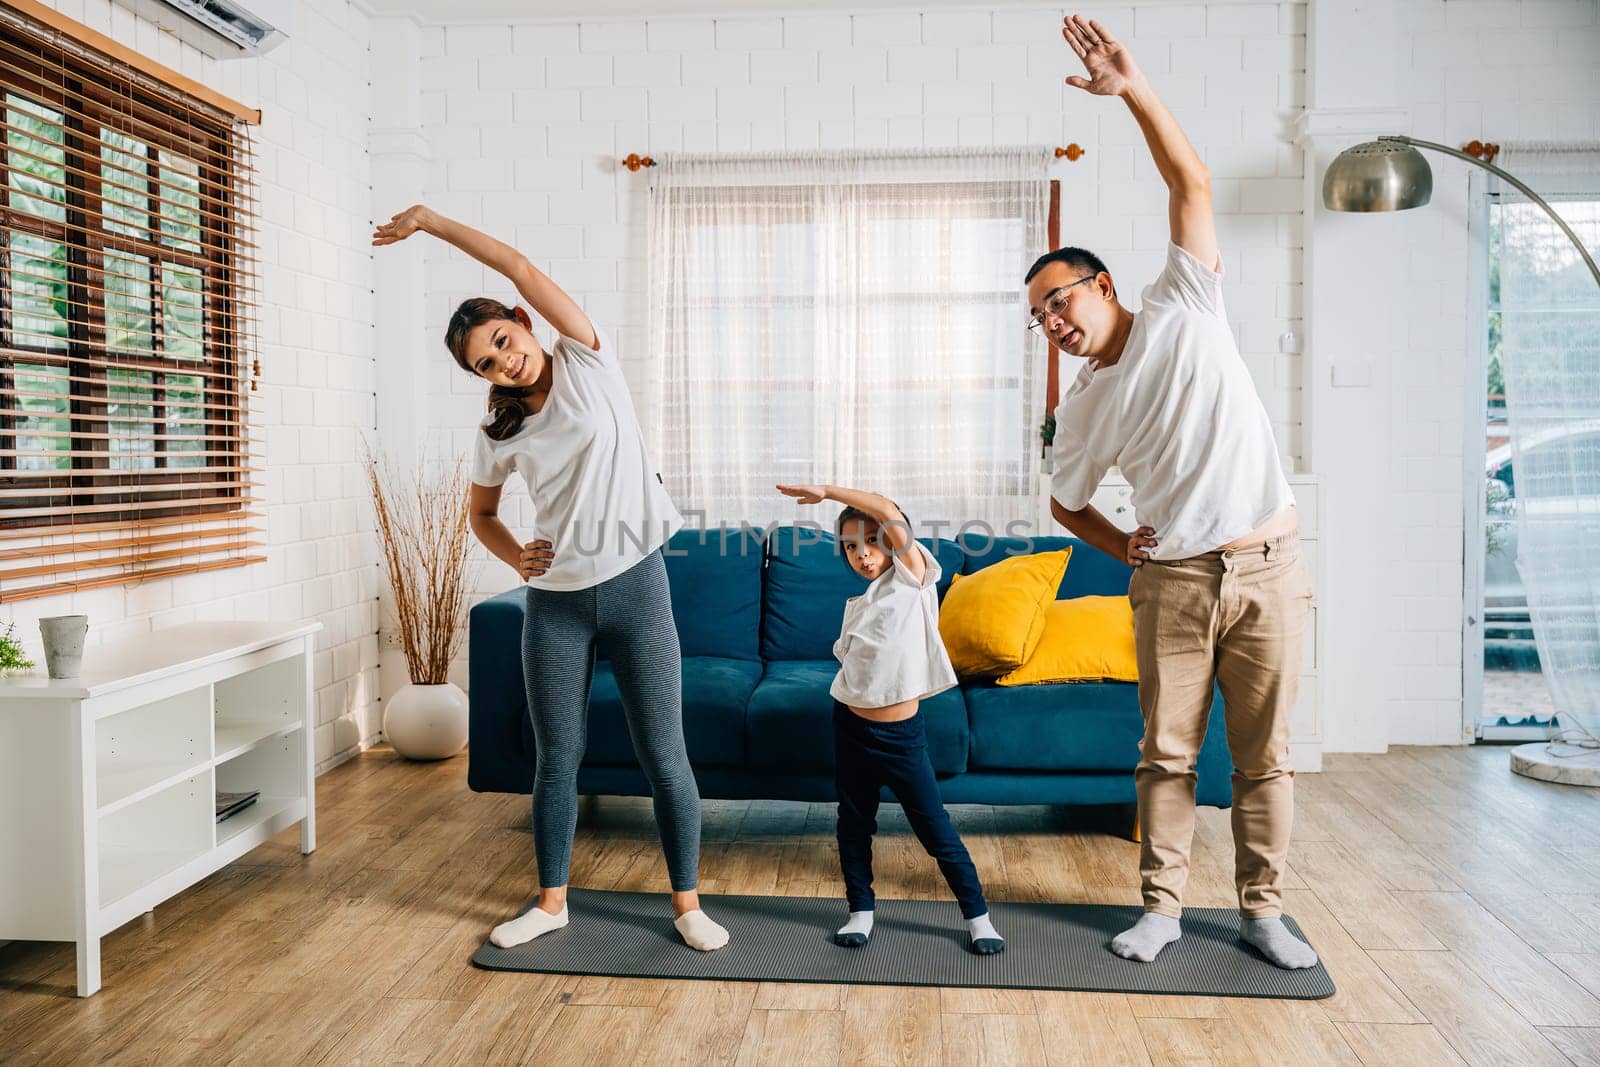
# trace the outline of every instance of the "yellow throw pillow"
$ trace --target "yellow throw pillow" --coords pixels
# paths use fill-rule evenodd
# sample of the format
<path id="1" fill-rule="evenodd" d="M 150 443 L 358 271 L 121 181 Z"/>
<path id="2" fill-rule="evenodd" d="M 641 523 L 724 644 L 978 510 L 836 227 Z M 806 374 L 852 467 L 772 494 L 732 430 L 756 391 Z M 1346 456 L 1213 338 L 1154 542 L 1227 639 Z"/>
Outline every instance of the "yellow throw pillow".
<path id="1" fill-rule="evenodd" d="M 998 679 L 997 685 L 1008 686 L 1087 681 L 1111 681 L 1138 682 L 1132 610 L 1128 596 L 1085 596 L 1056 601 L 1047 607 L 1044 635 L 1023 665 Z"/>
<path id="2" fill-rule="evenodd" d="M 1071 553 L 1069 549 L 1008 558 L 968 575 L 955 575 L 940 611 L 940 633 L 958 676 L 991 676 L 1016 669 L 1027 661 L 1045 630 L 1045 609 L 1054 602 Z"/>

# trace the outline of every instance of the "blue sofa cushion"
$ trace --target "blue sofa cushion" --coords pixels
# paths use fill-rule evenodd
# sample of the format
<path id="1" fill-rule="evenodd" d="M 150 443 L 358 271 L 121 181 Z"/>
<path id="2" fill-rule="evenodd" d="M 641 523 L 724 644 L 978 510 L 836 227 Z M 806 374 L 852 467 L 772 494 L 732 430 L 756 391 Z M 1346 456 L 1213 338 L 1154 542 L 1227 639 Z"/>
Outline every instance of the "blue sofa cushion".
<path id="1" fill-rule="evenodd" d="M 745 760 L 746 709 L 763 671 L 760 661 L 699 656 L 682 659 L 683 724 L 686 746 L 691 762 L 698 766 L 741 766 Z M 611 664 L 601 661 L 596 666 L 590 694 L 586 764 L 629 767 L 637 762 Z"/>
<path id="2" fill-rule="evenodd" d="M 769 661 L 766 671 L 750 700 L 747 722 L 749 763 L 752 770 L 788 773 L 832 773 L 834 767 L 831 684 L 838 667 L 836 660 Z M 957 774 L 966 771 L 969 740 L 967 709 L 959 688 L 953 688 L 922 702 L 931 760 L 937 775 Z"/>
<path id="3" fill-rule="evenodd" d="M 1138 747 L 1144 731 L 1137 684 L 1114 682 L 1001 687 L 986 679 L 963 684 L 971 722 L 973 769 L 985 771 L 1130 772 L 1140 759 Z M 1210 730 L 1205 747 L 1226 746 L 1221 728 Z M 1220 690 L 1213 690 L 1212 720 L 1221 720 L 1222 703 Z"/>
<path id="4" fill-rule="evenodd" d="M 764 544 L 757 530 L 745 529 L 682 530 L 673 536 L 663 554 L 675 621 L 683 657 L 716 657 L 758 662 Z"/>
<path id="5" fill-rule="evenodd" d="M 768 661 L 831 660 L 833 644 L 838 637 L 846 599 L 864 592 L 867 583 L 852 571 L 840 555 L 832 532 L 790 525 L 775 528 L 767 537 L 767 560 L 761 647 L 761 657 Z M 940 563 L 942 574 L 938 587 L 941 598 L 965 559 L 958 546 L 948 539 L 920 539 Z"/>
<path id="6" fill-rule="evenodd" d="M 1002 687 L 983 679 L 964 684 L 972 731 L 972 767 L 990 771 L 1097 771 L 1128 770 L 1139 761 L 1138 744 L 1144 731 L 1136 684 L 1114 682 Z"/>
<path id="7" fill-rule="evenodd" d="M 762 571 L 764 545 L 755 530 L 681 530 L 672 537 L 663 556 L 682 657 L 710 656 L 759 662 Z M 513 654 L 520 665 L 521 631 L 526 602 L 526 586 L 517 586 L 473 607 L 474 614 L 483 608 L 473 640 L 483 640 L 487 629 L 493 627 L 496 654 Z M 606 652 L 603 646 L 596 650 L 602 660 Z"/>
<path id="8" fill-rule="evenodd" d="M 1074 537 L 1046 536 L 1029 538 L 1009 537 L 992 537 L 981 534 L 966 533 L 957 538 L 964 557 L 962 574 L 970 574 L 1011 556 L 1056 551 L 1070 547 L 1073 551 L 1065 575 L 1056 597 L 1062 599 L 1091 595 L 1126 595 L 1132 568 Z"/>

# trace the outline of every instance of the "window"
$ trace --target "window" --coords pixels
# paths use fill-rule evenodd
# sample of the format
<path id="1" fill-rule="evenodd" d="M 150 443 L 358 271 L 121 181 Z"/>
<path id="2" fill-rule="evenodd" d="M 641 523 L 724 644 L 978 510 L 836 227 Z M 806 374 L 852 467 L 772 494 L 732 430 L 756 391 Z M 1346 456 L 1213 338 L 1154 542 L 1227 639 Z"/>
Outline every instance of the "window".
<path id="1" fill-rule="evenodd" d="M 1469 455 L 1469 463 L 1481 462 L 1482 496 L 1470 502 L 1481 520 L 1481 539 L 1467 559 L 1467 616 L 1482 619 L 1481 642 L 1469 622 L 1465 650 L 1469 709 L 1481 690 L 1478 735 L 1491 740 L 1546 738 L 1559 710 L 1563 727 L 1579 728 L 1576 709 L 1595 706 L 1592 697 L 1600 688 L 1600 632 L 1594 611 L 1595 557 L 1600 538 L 1600 289 L 1571 242 L 1542 209 L 1515 190 L 1489 179 L 1476 222 L 1484 233 L 1486 320 L 1482 405 L 1483 450 Z M 1582 146 L 1510 146 L 1498 163 L 1536 188 L 1593 254 L 1600 251 L 1600 157 Z"/>
<path id="2" fill-rule="evenodd" d="M 1042 149 L 897 156 L 857 153 L 663 160 L 652 189 L 650 309 L 652 438 L 668 485 L 681 506 L 716 522 L 793 520 L 794 504 L 774 491 L 774 483 L 827 481 L 887 493 L 916 521 L 1008 523 L 1035 517 L 1042 345 L 1026 331 L 1027 305 L 1022 277 L 1044 246 L 1048 187 Z"/>
<path id="3" fill-rule="evenodd" d="M 61 33 L 0 12 L 0 401 L 0 602 L 255 561 L 247 410 L 253 261 L 250 144 L 237 118 L 160 83 Z"/>

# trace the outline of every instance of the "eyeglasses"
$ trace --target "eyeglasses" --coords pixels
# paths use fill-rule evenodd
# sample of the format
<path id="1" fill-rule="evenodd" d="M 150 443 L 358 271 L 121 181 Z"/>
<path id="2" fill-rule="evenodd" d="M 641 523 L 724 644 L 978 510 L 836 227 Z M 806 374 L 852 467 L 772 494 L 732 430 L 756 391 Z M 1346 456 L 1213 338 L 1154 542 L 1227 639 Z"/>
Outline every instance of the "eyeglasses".
<path id="1" fill-rule="evenodd" d="M 1065 309 L 1070 291 L 1077 286 L 1093 280 L 1098 275 L 1088 275 L 1072 283 L 1054 290 L 1045 298 L 1043 312 L 1028 320 L 1027 329 L 1034 331 L 1042 330 L 1045 320 L 1052 317 L 1060 317 Z"/>

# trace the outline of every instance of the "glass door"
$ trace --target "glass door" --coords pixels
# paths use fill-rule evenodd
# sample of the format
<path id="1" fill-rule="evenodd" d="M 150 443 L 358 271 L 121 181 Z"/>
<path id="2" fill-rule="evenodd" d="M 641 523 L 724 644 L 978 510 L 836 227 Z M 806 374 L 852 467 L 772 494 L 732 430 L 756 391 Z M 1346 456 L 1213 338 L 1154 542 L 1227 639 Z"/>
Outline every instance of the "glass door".
<path id="1" fill-rule="evenodd" d="M 1518 561 L 1518 517 L 1517 460 L 1511 447 L 1502 346 L 1501 267 L 1527 270 L 1529 261 L 1571 258 L 1571 246 L 1507 247 L 1506 231 L 1518 232 L 1516 214 L 1541 210 L 1523 199 L 1502 201 L 1488 175 L 1473 175 L 1474 300 L 1483 326 L 1469 402 L 1467 463 L 1466 624 L 1463 644 L 1465 705 L 1470 726 L 1480 740 L 1538 740 L 1559 730 Z M 1581 236 L 1592 232 L 1600 217 L 1600 179 L 1575 178 L 1541 182 L 1541 190 Z M 1521 461 L 1537 467 L 1543 451 L 1600 450 L 1600 413 L 1592 419 L 1567 419 L 1522 440 Z M 1587 497 L 1594 487 L 1574 484 L 1574 492 Z M 1547 509 L 1562 503 L 1543 498 L 1537 504 Z M 1574 498 L 1573 508 L 1589 506 Z"/>

